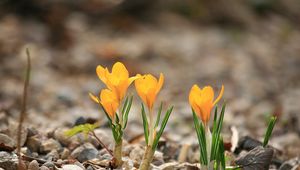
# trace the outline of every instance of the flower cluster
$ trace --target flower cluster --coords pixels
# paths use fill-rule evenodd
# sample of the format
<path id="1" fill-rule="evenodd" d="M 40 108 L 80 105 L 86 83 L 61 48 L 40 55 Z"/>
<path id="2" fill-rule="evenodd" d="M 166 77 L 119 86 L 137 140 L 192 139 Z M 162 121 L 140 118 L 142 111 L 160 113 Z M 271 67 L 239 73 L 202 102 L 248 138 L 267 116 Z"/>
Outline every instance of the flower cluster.
<path id="1" fill-rule="evenodd" d="M 96 72 L 99 78 L 106 86 L 106 88 L 102 89 L 98 97 L 90 93 L 91 99 L 100 105 L 103 109 L 109 121 L 115 141 L 114 157 L 116 166 L 122 165 L 122 141 L 123 131 L 126 126 L 133 98 L 126 97 L 126 92 L 130 85 L 134 82 L 135 88 L 137 93 L 143 102 L 141 108 L 145 139 L 147 146 L 140 168 L 142 170 L 148 169 L 152 160 L 158 142 L 165 128 L 173 108 L 171 107 L 167 109 L 161 121 L 162 103 L 159 108 L 157 114 L 154 114 L 154 105 L 156 98 L 164 83 L 164 76 L 161 72 L 159 78 L 157 78 L 150 74 L 141 75 L 137 74 L 136 76 L 130 77 L 127 69 L 121 62 L 117 62 L 113 66 L 110 73 L 109 69 L 97 65 Z M 208 165 L 208 160 L 212 152 L 215 152 L 216 149 L 220 150 L 219 147 L 220 131 L 217 130 L 213 131 L 212 138 L 208 127 L 211 111 L 216 104 L 221 98 L 224 92 L 224 86 L 222 86 L 220 93 L 214 101 L 214 92 L 211 86 L 206 86 L 202 89 L 195 85 L 190 89 L 189 99 L 194 115 L 194 121 L 199 141 L 199 143 L 203 149 L 201 153 L 201 161 L 204 165 Z M 200 124 L 198 118 L 202 119 Z M 222 109 L 222 114 L 224 114 L 224 109 Z M 215 140 L 206 140 L 211 138 Z M 215 115 L 215 122 L 217 120 Z M 221 117 L 219 120 L 224 118 Z"/>

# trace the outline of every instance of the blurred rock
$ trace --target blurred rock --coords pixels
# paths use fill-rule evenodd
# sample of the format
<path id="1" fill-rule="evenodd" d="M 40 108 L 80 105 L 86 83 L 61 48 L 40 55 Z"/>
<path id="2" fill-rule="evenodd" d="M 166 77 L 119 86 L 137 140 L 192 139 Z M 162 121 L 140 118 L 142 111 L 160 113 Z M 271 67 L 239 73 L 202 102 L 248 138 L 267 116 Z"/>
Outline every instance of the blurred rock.
<path id="1" fill-rule="evenodd" d="M 14 121 L 10 121 L 9 124 L 8 131 L 9 129 L 9 136 L 15 141 L 17 141 L 18 131 L 18 123 Z M 21 141 L 20 145 L 23 146 L 25 143 L 27 138 L 27 134 L 28 132 L 27 128 L 23 126 L 22 130 L 21 131 Z"/>
<path id="2" fill-rule="evenodd" d="M 155 151 L 153 159 L 152 164 L 156 166 L 162 165 L 164 163 L 163 154 L 162 152 L 156 151 Z"/>
<path id="3" fill-rule="evenodd" d="M 176 169 L 176 165 L 177 167 L 179 163 L 177 162 L 167 162 L 169 163 L 165 163 L 159 166 L 159 169 L 164 170 L 172 170 Z"/>
<path id="4" fill-rule="evenodd" d="M 50 169 L 50 170 L 54 169 L 53 170 L 55 169 L 55 164 L 53 162 L 49 161 L 45 163 L 41 166 L 44 166 Z"/>
<path id="5" fill-rule="evenodd" d="M 95 129 L 94 131 L 97 137 L 102 141 L 104 145 L 109 146 L 114 140 L 113 141 L 113 136 L 111 134 L 111 130 L 106 128 L 102 128 L 100 129 Z M 97 147 L 99 146 L 99 142 L 96 139 L 92 138 L 93 139 L 92 142 L 96 148 Z"/>
<path id="6" fill-rule="evenodd" d="M 280 167 L 279 170 L 298 170 L 300 167 L 300 158 L 298 157 L 285 161 Z"/>
<path id="7" fill-rule="evenodd" d="M 45 159 L 51 161 L 55 161 L 59 159 L 59 154 L 57 150 L 53 150 L 48 153 L 47 154 L 45 157 Z"/>
<path id="8" fill-rule="evenodd" d="M 26 145 L 29 149 L 30 151 L 35 152 L 39 152 L 39 150 L 41 146 L 41 137 L 37 135 L 33 135 L 35 136 L 28 137 L 27 142 L 26 140 Z"/>
<path id="9" fill-rule="evenodd" d="M 70 165 L 72 164 L 69 165 L 68 163 L 67 165 L 63 165 L 62 168 L 62 170 L 85 170 L 80 167 L 76 165 Z"/>
<path id="10" fill-rule="evenodd" d="M 69 138 L 66 134 L 65 136 L 65 131 L 69 129 L 63 128 L 59 128 L 55 130 L 54 133 L 54 139 L 55 139 L 60 142 L 63 146 L 68 146 L 71 142 L 72 140 L 76 140 L 77 138 L 76 136 L 70 137 Z"/>
<path id="11" fill-rule="evenodd" d="M 80 146 L 74 150 L 71 154 L 71 158 L 72 157 L 76 159 L 81 162 L 83 162 L 89 160 L 90 160 L 97 157 L 98 155 L 98 150 L 90 143 L 86 143 L 81 146 Z"/>
<path id="12" fill-rule="evenodd" d="M 62 147 L 59 142 L 53 139 L 49 139 L 47 140 L 42 142 L 42 143 L 40 147 L 40 152 L 43 153 L 47 153 L 53 150 L 57 150 L 59 151 Z"/>
<path id="13" fill-rule="evenodd" d="M 51 170 L 46 166 L 42 165 L 40 168 L 40 170 Z"/>
<path id="14" fill-rule="evenodd" d="M 8 136 L 4 134 L 1 134 L 0 132 L 0 145 L 1 143 L 8 147 L 13 148 L 17 147 L 16 146 L 16 144 L 14 140 Z M 5 148 L 1 148 L 0 150 L 4 149 Z"/>
<path id="15" fill-rule="evenodd" d="M 2 168 L 6 170 L 16 170 L 18 167 L 18 158 L 16 154 L 12 153 L 4 152 L 5 151 L 0 151 L 0 168 Z"/>
<path id="16" fill-rule="evenodd" d="M 39 170 L 39 163 L 35 160 L 34 160 L 30 162 L 28 166 L 28 170 Z"/>
<path id="17" fill-rule="evenodd" d="M 70 153 L 70 151 L 66 148 L 64 148 L 62 152 L 60 154 L 60 158 L 63 159 L 67 159 L 69 157 Z"/>
<path id="18" fill-rule="evenodd" d="M 144 152 L 144 148 L 143 148 L 140 146 L 136 145 L 131 151 L 129 155 L 129 157 L 134 163 L 135 164 L 139 164 L 142 160 Z"/>

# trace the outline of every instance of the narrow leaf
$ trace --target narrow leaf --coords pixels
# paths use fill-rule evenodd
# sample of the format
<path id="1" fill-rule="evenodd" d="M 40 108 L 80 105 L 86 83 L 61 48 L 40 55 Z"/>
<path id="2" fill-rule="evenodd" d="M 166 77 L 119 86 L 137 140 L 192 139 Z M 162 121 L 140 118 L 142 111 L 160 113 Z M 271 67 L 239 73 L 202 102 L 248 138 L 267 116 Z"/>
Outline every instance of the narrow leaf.
<path id="1" fill-rule="evenodd" d="M 134 96 L 131 96 L 128 104 L 124 115 L 124 122 L 123 129 L 125 129 L 127 125 L 128 120 L 128 116 L 132 105 L 133 97 Z"/>
<path id="2" fill-rule="evenodd" d="M 225 151 L 224 147 L 223 138 L 221 137 L 218 143 L 219 143 L 218 152 L 218 160 L 221 164 L 222 169 L 225 169 L 226 165 L 225 164 Z"/>
<path id="3" fill-rule="evenodd" d="M 200 148 L 200 160 L 202 164 L 207 166 L 208 164 L 207 158 L 206 145 L 205 131 L 204 130 L 203 125 L 201 126 L 199 122 L 198 117 L 197 118 L 196 114 L 192 108 L 193 116 L 193 117 L 196 133 L 197 135 Z"/>
<path id="4" fill-rule="evenodd" d="M 213 142 L 214 144 L 212 150 L 210 151 L 214 153 L 212 155 L 215 157 L 213 158 L 214 160 L 217 153 L 219 145 L 220 134 L 221 132 L 223 122 L 225 110 L 226 104 L 223 104 L 221 111 L 221 113 L 217 123 L 217 128 L 215 133 L 215 137 Z"/>
<path id="5" fill-rule="evenodd" d="M 273 116 L 272 116 L 269 121 L 268 125 L 264 139 L 263 146 L 264 148 L 268 143 L 269 139 L 271 135 L 277 119 L 277 117 Z"/>
<path id="6" fill-rule="evenodd" d="M 171 113 L 173 109 L 173 105 L 171 108 L 166 111 L 168 112 L 166 112 L 161 124 L 160 130 L 158 132 L 153 143 L 152 150 L 155 150 L 157 146 L 159 140 L 165 128 Z"/>
<path id="7" fill-rule="evenodd" d="M 126 97 L 125 101 L 122 108 L 122 114 L 123 116 L 128 103 L 128 97 Z"/>
<path id="8" fill-rule="evenodd" d="M 159 123 L 162 110 L 162 107 L 163 103 L 161 102 L 158 113 L 157 118 L 155 125 L 155 129 L 157 127 Z"/>
<path id="9" fill-rule="evenodd" d="M 149 127 L 148 123 L 147 118 L 145 111 L 144 105 L 142 103 L 142 112 L 141 110 L 142 114 L 143 124 L 144 129 L 144 133 L 146 144 L 148 145 L 149 132 L 149 128 L 148 125 Z"/>

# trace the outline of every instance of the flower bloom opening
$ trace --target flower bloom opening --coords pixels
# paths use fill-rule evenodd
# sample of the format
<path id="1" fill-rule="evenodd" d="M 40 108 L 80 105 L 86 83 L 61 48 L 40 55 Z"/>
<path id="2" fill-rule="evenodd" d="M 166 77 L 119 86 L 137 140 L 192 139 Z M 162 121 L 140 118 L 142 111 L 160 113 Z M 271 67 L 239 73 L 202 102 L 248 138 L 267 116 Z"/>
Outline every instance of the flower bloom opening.
<path id="1" fill-rule="evenodd" d="M 120 103 L 119 102 L 116 94 L 112 91 L 108 89 L 102 89 L 100 93 L 100 101 L 99 98 L 90 93 L 89 96 L 90 94 L 91 99 L 98 103 L 102 103 L 101 104 L 111 119 L 114 120 L 116 113 Z"/>
<path id="2" fill-rule="evenodd" d="M 206 126 L 210 118 L 210 114 L 212 109 L 216 103 L 220 100 L 223 95 L 224 91 L 224 87 L 223 84 L 220 92 L 217 98 L 214 101 L 214 92 L 212 87 L 210 86 L 205 86 L 203 89 L 199 88 L 195 83 L 191 89 L 189 95 L 189 102 L 191 106 L 196 113 L 201 119 L 205 125 Z"/>
<path id="3" fill-rule="evenodd" d="M 124 65 L 121 62 L 117 62 L 113 65 L 111 73 L 108 69 L 109 68 L 105 68 L 99 65 L 97 66 L 96 71 L 96 72 L 100 80 L 111 90 L 117 95 L 117 99 L 121 102 L 125 95 L 129 86 L 136 78 L 137 77 L 129 77 L 129 75 L 128 71 Z"/>
<path id="4" fill-rule="evenodd" d="M 160 90 L 164 82 L 164 76 L 161 72 L 160 75 L 159 80 L 152 75 L 150 74 L 142 75 L 138 74 L 136 77 L 138 78 L 135 80 L 135 84 L 136 90 L 138 94 L 142 100 L 147 106 L 149 110 L 152 110 L 154 102 L 156 99 L 156 97 Z"/>

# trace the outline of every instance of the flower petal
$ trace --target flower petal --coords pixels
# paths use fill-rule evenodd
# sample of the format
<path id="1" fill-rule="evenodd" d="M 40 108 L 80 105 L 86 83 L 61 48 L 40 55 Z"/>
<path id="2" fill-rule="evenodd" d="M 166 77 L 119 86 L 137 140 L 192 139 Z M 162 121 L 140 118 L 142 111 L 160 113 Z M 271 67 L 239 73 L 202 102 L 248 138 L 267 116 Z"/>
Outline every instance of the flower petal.
<path id="1" fill-rule="evenodd" d="M 205 86 L 202 90 L 202 92 L 201 97 L 203 102 L 204 102 L 208 101 L 213 102 L 214 96 L 214 92 L 212 87 L 210 86 Z"/>
<path id="2" fill-rule="evenodd" d="M 107 72 L 108 72 L 107 68 L 104 68 L 100 65 L 98 65 L 96 69 L 96 72 L 100 80 L 105 84 L 107 83 Z"/>
<path id="3" fill-rule="evenodd" d="M 156 92 L 155 91 L 156 95 L 161 89 L 164 82 L 164 76 L 161 72 L 160 74 L 160 77 L 158 82 Z"/>
<path id="4" fill-rule="evenodd" d="M 128 71 L 124 65 L 120 62 L 117 62 L 113 65 L 112 70 L 112 76 L 116 77 L 120 79 L 128 79 L 129 75 Z"/>
<path id="5" fill-rule="evenodd" d="M 214 106 L 222 97 L 224 92 L 224 85 L 222 85 L 221 90 L 218 97 L 216 99 L 213 103 Z"/>
<path id="6" fill-rule="evenodd" d="M 94 95 L 91 93 L 89 93 L 90 98 L 97 103 L 100 103 L 99 98 Z"/>

